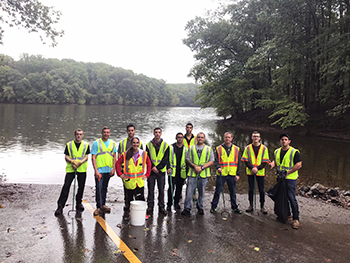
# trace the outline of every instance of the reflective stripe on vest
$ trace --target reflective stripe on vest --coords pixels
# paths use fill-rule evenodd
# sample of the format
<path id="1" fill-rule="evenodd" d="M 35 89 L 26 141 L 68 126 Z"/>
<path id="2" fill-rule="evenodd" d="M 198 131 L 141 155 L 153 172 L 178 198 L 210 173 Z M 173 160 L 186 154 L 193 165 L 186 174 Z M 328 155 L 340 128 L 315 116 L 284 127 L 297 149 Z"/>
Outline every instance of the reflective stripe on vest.
<path id="1" fill-rule="evenodd" d="M 275 151 L 274 155 L 277 168 L 278 169 L 282 171 L 282 170 L 286 170 L 287 171 L 291 170 L 294 165 L 294 159 L 295 153 L 300 151 L 292 147 L 289 147 L 288 151 L 285 154 L 283 158 L 282 163 L 280 159 L 281 148 L 280 148 L 276 150 Z M 298 177 L 298 171 L 295 171 L 287 176 L 286 179 L 297 179 Z"/>
<path id="2" fill-rule="evenodd" d="M 132 157 L 128 160 L 126 159 L 126 155 L 125 151 L 123 154 L 124 162 L 124 175 L 127 177 L 123 180 L 125 188 L 132 190 L 136 188 L 136 186 L 141 187 L 145 186 L 144 185 L 144 180 L 141 178 L 146 174 L 147 158 L 147 152 L 140 150 L 141 154 L 138 159 L 135 167 L 135 163 Z"/>
<path id="3" fill-rule="evenodd" d="M 168 144 L 163 141 L 162 142 L 160 148 L 158 152 L 158 154 L 156 154 L 156 150 L 153 144 L 154 143 L 148 142 L 147 144 L 148 150 L 149 148 L 150 155 L 150 157 L 149 155 L 151 161 L 154 165 L 155 166 L 159 165 L 163 158 L 166 151 L 168 147 Z M 162 170 L 161 168 L 161 172 L 165 172 L 167 168 L 166 165 Z"/>
<path id="4" fill-rule="evenodd" d="M 96 162 L 97 168 L 99 168 L 107 166 L 111 168 L 113 168 L 113 160 L 114 154 L 113 152 L 115 148 L 115 142 L 111 140 L 110 141 L 108 148 L 107 148 L 101 138 L 100 140 L 97 140 L 98 146 L 98 151 L 96 155 Z"/>
<path id="5" fill-rule="evenodd" d="M 176 165 L 177 161 L 175 152 L 174 147 L 175 146 L 170 146 L 169 161 L 170 167 L 172 170 L 172 177 L 175 177 L 176 173 Z M 180 172 L 181 178 L 186 179 L 186 164 L 185 159 L 186 151 L 186 147 L 184 146 L 183 148 L 180 166 Z"/>
<path id="6" fill-rule="evenodd" d="M 263 162 L 269 162 L 268 155 L 268 151 L 266 146 L 262 144 L 260 144 L 260 145 L 257 157 L 256 158 L 252 143 L 246 147 L 242 157 L 242 161 L 247 161 L 255 167 L 257 167 Z M 255 175 L 260 176 L 265 176 L 265 168 L 258 170 L 257 174 Z M 246 171 L 247 175 L 252 175 L 254 174 L 250 168 L 246 167 Z"/>
<path id="7" fill-rule="evenodd" d="M 235 176 L 237 172 L 238 160 L 239 147 L 236 146 L 232 144 L 232 148 L 229 156 L 227 156 L 227 153 L 225 148 L 221 145 L 217 147 L 218 159 L 220 166 L 222 170 L 222 175 L 224 176 L 231 175 Z M 219 175 L 219 173 L 217 170 L 217 175 Z"/>
<path id="8" fill-rule="evenodd" d="M 190 146 L 195 145 L 196 140 L 196 136 L 195 136 L 190 140 L 190 144 L 189 145 L 185 137 L 186 136 L 185 134 L 183 141 L 184 146 L 187 148 L 192 147 Z"/>
<path id="9" fill-rule="evenodd" d="M 189 148 L 190 161 L 193 163 L 198 166 L 203 165 L 209 162 L 210 157 L 211 149 L 209 146 L 205 145 L 202 151 L 200 159 L 198 156 L 196 148 L 196 145 L 194 145 Z M 199 175 L 200 177 L 205 178 L 210 177 L 210 168 L 208 167 L 201 171 L 201 172 Z M 197 175 L 195 171 L 191 166 L 188 172 L 188 176 L 194 177 L 198 176 Z"/>
<path id="10" fill-rule="evenodd" d="M 67 147 L 69 155 L 69 158 L 73 160 L 77 160 L 82 161 L 84 158 L 86 154 L 87 148 L 87 144 L 83 141 L 82 140 L 79 149 L 78 151 L 76 147 L 74 141 L 70 141 L 72 142 L 67 143 Z M 87 168 L 87 162 L 83 162 L 77 169 L 77 172 L 86 172 Z M 73 168 L 72 164 L 67 162 L 66 171 L 67 173 L 72 172 L 74 172 L 74 168 Z"/>
<path id="11" fill-rule="evenodd" d="M 126 149 L 128 138 L 125 139 L 121 141 L 120 141 L 119 145 L 119 149 L 121 149 L 121 153 L 125 152 L 127 149 Z M 139 141 L 140 142 L 139 147 L 140 148 L 142 147 L 142 143 L 143 142 Z"/>

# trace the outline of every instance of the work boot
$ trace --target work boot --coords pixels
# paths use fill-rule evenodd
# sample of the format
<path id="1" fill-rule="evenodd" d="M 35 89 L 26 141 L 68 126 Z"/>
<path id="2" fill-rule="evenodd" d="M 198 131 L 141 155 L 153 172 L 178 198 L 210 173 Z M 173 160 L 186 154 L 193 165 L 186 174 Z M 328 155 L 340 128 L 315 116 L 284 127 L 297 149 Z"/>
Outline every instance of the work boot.
<path id="1" fill-rule="evenodd" d="M 300 220 L 294 220 L 291 226 L 292 226 L 293 229 L 299 229 L 300 224 L 299 221 Z"/>
<path id="2" fill-rule="evenodd" d="M 200 215 L 204 215 L 204 210 L 200 208 L 198 208 L 198 212 Z"/>
<path id="3" fill-rule="evenodd" d="M 251 201 L 249 206 L 246 210 L 247 213 L 253 212 L 253 201 L 252 203 Z"/>
<path id="4" fill-rule="evenodd" d="M 102 209 L 98 208 L 94 211 L 93 215 L 96 216 L 97 216 L 101 214 L 101 210 Z"/>
<path id="5" fill-rule="evenodd" d="M 163 208 L 159 208 L 159 214 L 167 215 L 167 211 Z"/>
<path id="6" fill-rule="evenodd" d="M 76 210 L 79 211 L 84 211 L 84 205 L 83 207 L 82 203 L 77 203 L 76 206 Z"/>
<path id="7" fill-rule="evenodd" d="M 169 211 L 171 211 L 171 206 L 167 205 L 167 211 L 171 212 Z"/>
<path id="8" fill-rule="evenodd" d="M 267 211 L 264 207 L 263 205 L 261 208 L 261 212 L 266 215 L 267 213 Z"/>
<path id="9" fill-rule="evenodd" d="M 242 214 L 242 211 L 239 209 L 238 208 L 234 209 L 232 207 L 232 212 L 239 214 Z"/>
<path id="10" fill-rule="evenodd" d="M 147 215 L 149 215 L 153 214 L 153 207 L 148 207 L 146 211 Z"/>
<path id="11" fill-rule="evenodd" d="M 63 206 L 62 205 L 58 205 L 58 206 L 54 214 L 56 217 L 62 215 L 63 211 Z"/>
<path id="12" fill-rule="evenodd" d="M 189 216 L 190 214 L 190 210 L 186 209 L 184 209 L 181 213 L 182 215 Z"/>
<path id="13" fill-rule="evenodd" d="M 102 211 L 105 213 L 110 213 L 111 209 L 112 208 L 110 208 L 105 205 L 102 206 Z"/>
<path id="14" fill-rule="evenodd" d="M 176 204 L 175 207 L 176 210 L 181 210 L 181 208 L 179 204 Z"/>

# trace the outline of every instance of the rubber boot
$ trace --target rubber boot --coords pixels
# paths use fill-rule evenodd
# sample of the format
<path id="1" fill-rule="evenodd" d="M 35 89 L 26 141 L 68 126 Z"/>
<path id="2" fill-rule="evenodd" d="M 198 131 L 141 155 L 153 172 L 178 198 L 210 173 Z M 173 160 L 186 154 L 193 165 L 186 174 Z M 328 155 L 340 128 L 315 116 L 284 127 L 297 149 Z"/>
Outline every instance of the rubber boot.
<path id="1" fill-rule="evenodd" d="M 250 201 L 250 205 L 249 206 L 246 210 L 247 213 L 248 211 L 248 213 L 253 211 L 253 201 Z"/>

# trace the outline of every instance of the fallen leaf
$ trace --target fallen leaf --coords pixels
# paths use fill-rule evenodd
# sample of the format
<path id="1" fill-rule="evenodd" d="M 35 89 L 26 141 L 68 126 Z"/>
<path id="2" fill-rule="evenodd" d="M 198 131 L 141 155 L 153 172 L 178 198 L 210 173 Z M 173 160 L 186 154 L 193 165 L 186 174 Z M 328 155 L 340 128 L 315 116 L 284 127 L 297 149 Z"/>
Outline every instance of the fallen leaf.
<path id="1" fill-rule="evenodd" d="M 212 253 L 213 251 L 214 250 L 209 250 L 208 253 Z"/>
<path id="2" fill-rule="evenodd" d="M 146 231 L 149 231 L 149 228 L 145 228 L 142 230 Z"/>
<path id="3" fill-rule="evenodd" d="M 300 245 L 300 243 L 298 242 L 295 244 Z"/>
<path id="4" fill-rule="evenodd" d="M 327 259 L 327 262 L 331 262 L 331 259 Z"/>
<path id="5" fill-rule="evenodd" d="M 188 243 L 192 243 L 192 240 L 188 240 Z"/>
<path id="6" fill-rule="evenodd" d="M 223 220 L 227 220 L 227 218 L 222 218 Z"/>
<path id="7" fill-rule="evenodd" d="M 83 252 L 89 252 L 89 249 L 84 249 Z"/>
<path id="8" fill-rule="evenodd" d="M 257 247 L 254 247 L 255 252 L 256 251 L 257 251 L 261 250 Z"/>
<path id="9" fill-rule="evenodd" d="M 3 208 L 3 205 L 0 205 L 0 208 Z"/>
<path id="10" fill-rule="evenodd" d="M 129 238 L 132 238 L 132 235 L 129 235 Z"/>
<path id="11" fill-rule="evenodd" d="M 42 228 L 46 228 L 46 226 L 42 226 Z"/>
<path id="12" fill-rule="evenodd" d="M 320 225 L 322 223 L 319 222 L 317 222 L 315 223 Z"/>
<path id="13" fill-rule="evenodd" d="M 277 238 L 277 235 L 273 235 L 274 238 Z"/>
<path id="14" fill-rule="evenodd" d="M 125 253 L 120 249 L 116 250 L 112 253 L 116 254 L 119 253 Z"/>

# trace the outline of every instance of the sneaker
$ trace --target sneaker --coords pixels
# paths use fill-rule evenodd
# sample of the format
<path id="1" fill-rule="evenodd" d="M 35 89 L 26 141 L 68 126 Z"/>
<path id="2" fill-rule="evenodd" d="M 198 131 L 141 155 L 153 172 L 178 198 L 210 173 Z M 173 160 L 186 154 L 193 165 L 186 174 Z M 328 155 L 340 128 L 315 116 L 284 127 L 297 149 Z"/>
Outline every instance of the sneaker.
<path id="1" fill-rule="evenodd" d="M 124 206 L 123 209 L 123 211 L 130 211 L 130 207 Z"/>
<path id="2" fill-rule="evenodd" d="M 96 216 L 97 216 L 101 214 L 101 210 L 102 209 L 98 208 L 94 211 L 93 215 Z"/>
<path id="3" fill-rule="evenodd" d="M 294 220 L 291 226 L 292 226 L 293 229 L 299 229 L 300 224 L 299 221 L 300 220 Z"/>
<path id="4" fill-rule="evenodd" d="M 242 214 L 242 211 L 237 208 L 236 209 L 232 209 L 232 212 L 239 214 Z"/>
<path id="5" fill-rule="evenodd" d="M 185 209 L 180 213 L 183 215 L 190 215 L 190 210 L 186 209 Z"/>
<path id="6" fill-rule="evenodd" d="M 204 210 L 200 208 L 198 208 L 198 212 L 200 215 L 204 215 Z"/>
<path id="7" fill-rule="evenodd" d="M 171 206 L 168 205 L 167 207 L 167 211 L 171 211 Z"/>
<path id="8" fill-rule="evenodd" d="M 82 203 L 78 203 L 76 206 L 76 210 L 79 211 L 84 211 L 84 205 L 83 207 Z"/>
<path id="9" fill-rule="evenodd" d="M 262 213 L 266 215 L 267 214 L 267 210 L 263 207 L 262 206 L 261 211 Z"/>
<path id="10" fill-rule="evenodd" d="M 175 207 L 176 210 L 181 210 L 181 208 L 179 204 L 176 204 Z"/>
<path id="11" fill-rule="evenodd" d="M 105 205 L 102 206 L 102 211 L 105 213 L 110 213 L 111 209 L 112 208 L 110 208 Z"/>
<path id="12" fill-rule="evenodd" d="M 247 213 L 253 212 L 253 207 L 251 206 L 249 206 L 246 210 Z"/>
<path id="13" fill-rule="evenodd" d="M 159 214 L 167 215 L 167 211 L 163 208 L 159 208 Z"/>
<path id="14" fill-rule="evenodd" d="M 146 211 L 147 215 L 149 215 L 153 214 L 153 207 L 148 207 Z"/>
<path id="15" fill-rule="evenodd" d="M 63 211 L 63 206 L 59 205 L 58 206 L 54 214 L 56 217 L 62 215 Z"/>
<path id="16" fill-rule="evenodd" d="M 213 209 L 215 208 L 211 208 L 210 211 L 210 213 L 216 213 L 217 209 L 218 208 Z"/>

